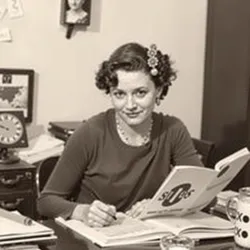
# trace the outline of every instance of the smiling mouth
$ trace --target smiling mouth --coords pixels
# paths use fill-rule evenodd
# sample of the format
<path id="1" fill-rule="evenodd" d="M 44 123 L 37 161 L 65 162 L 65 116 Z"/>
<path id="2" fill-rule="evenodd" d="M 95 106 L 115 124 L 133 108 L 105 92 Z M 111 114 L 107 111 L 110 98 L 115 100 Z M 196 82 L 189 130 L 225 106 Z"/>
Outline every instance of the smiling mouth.
<path id="1" fill-rule="evenodd" d="M 137 113 L 126 113 L 126 116 L 131 117 L 136 117 L 141 113 L 139 112 Z"/>

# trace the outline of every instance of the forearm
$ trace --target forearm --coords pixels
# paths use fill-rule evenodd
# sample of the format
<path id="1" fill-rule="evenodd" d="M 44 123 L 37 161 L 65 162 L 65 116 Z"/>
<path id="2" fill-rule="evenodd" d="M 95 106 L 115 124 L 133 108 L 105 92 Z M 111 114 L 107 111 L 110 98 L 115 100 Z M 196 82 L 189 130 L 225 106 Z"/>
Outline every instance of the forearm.
<path id="1" fill-rule="evenodd" d="M 60 216 L 66 219 L 67 218 L 71 217 L 72 214 L 75 208 L 78 204 L 78 203 L 64 199 L 65 198 L 55 195 L 43 195 L 37 199 L 37 205 L 38 213 L 49 218 L 55 218 L 59 216 Z"/>

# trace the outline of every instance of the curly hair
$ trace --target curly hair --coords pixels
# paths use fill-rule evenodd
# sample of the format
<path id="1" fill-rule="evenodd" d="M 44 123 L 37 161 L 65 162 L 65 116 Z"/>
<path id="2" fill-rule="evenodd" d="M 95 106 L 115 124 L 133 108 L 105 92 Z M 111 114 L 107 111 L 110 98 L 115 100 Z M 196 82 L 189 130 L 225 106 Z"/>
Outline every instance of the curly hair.
<path id="1" fill-rule="evenodd" d="M 154 83 L 156 88 L 161 86 L 162 88 L 160 99 L 163 99 L 167 95 L 169 87 L 176 78 L 176 71 L 171 67 L 172 63 L 168 55 L 163 53 L 159 50 L 157 50 L 156 56 L 158 60 L 157 69 L 157 75 L 153 76 L 150 72 L 152 68 L 148 64 L 148 57 L 147 53 L 149 49 L 137 43 L 128 43 L 121 46 L 114 51 L 108 60 L 104 61 L 100 66 L 95 78 L 96 82 L 96 86 L 100 89 L 105 91 L 106 95 L 110 93 L 110 88 L 118 86 L 118 80 L 116 72 L 117 70 L 132 71 L 142 71 L 149 75 Z"/>

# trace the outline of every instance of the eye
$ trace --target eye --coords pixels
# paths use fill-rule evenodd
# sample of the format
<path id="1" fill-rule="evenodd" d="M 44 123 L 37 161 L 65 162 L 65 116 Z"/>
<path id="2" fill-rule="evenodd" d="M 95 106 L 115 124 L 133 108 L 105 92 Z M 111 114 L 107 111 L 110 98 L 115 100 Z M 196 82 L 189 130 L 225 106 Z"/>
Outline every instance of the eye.
<path id="1" fill-rule="evenodd" d="M 136 96 L 140 98 L 142 98 L 146 95 L 148 91 L 144 90 L 145 89 L 141 89 L 136 91 Z"/>
<path id="2" fill-rule="evenodd" d="M 121 99 L 124 98 L 125 94 L 123 91 L 114 91 L 113 94 L 117 99 Z"/>

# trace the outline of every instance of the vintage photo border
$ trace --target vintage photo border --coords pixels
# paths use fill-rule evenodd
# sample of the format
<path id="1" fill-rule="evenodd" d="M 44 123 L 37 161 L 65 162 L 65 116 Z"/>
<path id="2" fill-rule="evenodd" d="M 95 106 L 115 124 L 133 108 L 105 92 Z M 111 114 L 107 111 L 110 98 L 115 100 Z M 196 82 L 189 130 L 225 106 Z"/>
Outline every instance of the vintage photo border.
<path id="1" fill-rule="evenodd" d="M 61 0 L 61 24 L 65 25 L 72 24 L 78 26 L 89 26 L 91 22 L 91 8 L 92 0 L 86 0 L 86 2 L 82 5 L 85 6 L 87 7 L 84 9 L 88 14 L 87 22 L 81 23 L 70 23 L 66 22 L 66 12 L 68 9 L 68 7 L 67 0 Z"/>
<path id="2" fill-rule="evenodd" d="M 25 122 L 29 123 L 32 122 L 33 116 L 33 105 L 34 81 L 34 70 L 32 69 L 20 69 L 4 68 L 0 68 L 0 75 L 6 74 L 7 75 L 27 75 L 28 77 L 28 81 L 27 86 L 28 84 L 27 103 L 27 109 L 24 109 L 27 111 L 27 115 L 24 115 L 25 121 Z M 0 108 L 0 110 L 6 110 L 8 109 L 3 108 Z M 0 79 L 0 83 L 2 83 L 2 79 Z M 22 110 L 19 108 L 17 108 L 17 110 Z M 10 109 L 13 110 L 15 109 Z"/>

